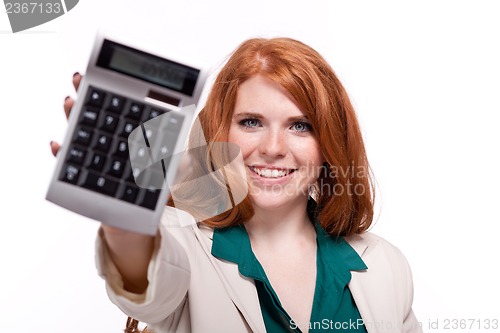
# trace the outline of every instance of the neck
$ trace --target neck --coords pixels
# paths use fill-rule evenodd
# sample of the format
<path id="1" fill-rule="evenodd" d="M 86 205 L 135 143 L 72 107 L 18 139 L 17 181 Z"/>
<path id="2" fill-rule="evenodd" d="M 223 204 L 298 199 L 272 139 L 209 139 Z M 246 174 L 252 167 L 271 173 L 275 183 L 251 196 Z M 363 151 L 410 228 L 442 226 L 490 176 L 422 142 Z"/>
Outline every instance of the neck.
<path id="1" fill-rule="evenodd" d="M 286 244 L 293 244 L 301 240 L 315 240 L 315 229 L 307 214 L 307 200 L 305 202 L 293 207 L 285 207 L 269 210 L 254 208 L 255 214 L 249 221 L 245 223 L 245 227 L 248 233 L 253 246 L 261 246 L 265 243 L 268 248 L 280 246 Z"/>

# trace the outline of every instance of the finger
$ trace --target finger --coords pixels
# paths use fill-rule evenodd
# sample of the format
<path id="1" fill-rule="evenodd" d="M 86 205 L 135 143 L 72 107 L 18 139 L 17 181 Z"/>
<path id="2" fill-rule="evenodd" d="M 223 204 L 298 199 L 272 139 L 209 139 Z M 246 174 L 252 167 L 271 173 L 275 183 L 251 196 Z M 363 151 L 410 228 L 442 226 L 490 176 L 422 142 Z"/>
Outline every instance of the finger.
<path id="1" fill-rule="evenodd" d="M 69 118 L 70 111 L 74 104 L 74 100 L 70 97 L 69 96 L 65 98 L 64 105 L 64 111 L 67 119 L 68 118 Z"/>
<path id="2" fill-rule="evenodd" d="M 54 156 L 56 156 L 58 151 L 59 151 L 60 147 L 60 146 L 57 142 L 51 141 L 50 144 L 51 151 Z"/>
<path id="3" fill-rule="evenodd" d="M 111 226 L 101 223 L 101 228 L 104 233 L 104 238 L 108 240 L 108 241 L 114 239 L 114 242 L 119 241 L 119 237 L 125 237 L 129 239 L 130 240 L 136 240 L 139 238 L 143 238 L 141 239 L 152 237 L 140 233 L 131 231 L 117 227 Z"/>
<path id="4" fill-rule="evenodd" d="M 76 91 L 77 91 L 80 83 L 83 76 L 78 72 L 75 72 L 73 76 L 73 84 Z"/>
<path id="5" fill-rule="evenodd" d="M 101 228 L 102 228 L 105 234 L 110 235 L 122 235 L 127 234 L 130 232 L 123 229 L 107 225 L 103 224 L 101 224 Z"/>

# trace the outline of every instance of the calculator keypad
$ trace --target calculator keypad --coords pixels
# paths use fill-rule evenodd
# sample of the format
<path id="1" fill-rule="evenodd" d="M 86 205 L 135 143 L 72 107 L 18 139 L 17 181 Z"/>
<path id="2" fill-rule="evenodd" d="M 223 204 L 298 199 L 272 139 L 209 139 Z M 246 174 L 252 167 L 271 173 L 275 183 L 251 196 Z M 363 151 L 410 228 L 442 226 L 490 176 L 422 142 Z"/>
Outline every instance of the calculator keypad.
<path id="1" fill-rule="evenodd" d="M 134 154 L 134 165 L 143 155 L 145 165 L 159 161 L 163 164 L 170 162 L 169 155 L 175 146 L 177 136 L 181 126 L 175 123 L 180 120 L 176 117 L 168 117 L 166 127 L 148 126 L 147 121 L 171 111 L 167 109 L 133 100 L 90 86 L 85 97 L 85 102 L 66 156 L 59 180 L 133 204 L 154 210 L 161 190 L 157 187 L 144 188 L 137 185 L 134 173 L 138 176 L 140 170 L 132 168 L 128 154 Z M 138 144 L 129 151 L 128 138 L 134 129 L 142 124 L 147 148 Z M 164 175 L 160 173 L 154 181 L 149 183 L 158 185 Z M 156 161 L 149 161 L 151 152 L 157 157 Z"/>

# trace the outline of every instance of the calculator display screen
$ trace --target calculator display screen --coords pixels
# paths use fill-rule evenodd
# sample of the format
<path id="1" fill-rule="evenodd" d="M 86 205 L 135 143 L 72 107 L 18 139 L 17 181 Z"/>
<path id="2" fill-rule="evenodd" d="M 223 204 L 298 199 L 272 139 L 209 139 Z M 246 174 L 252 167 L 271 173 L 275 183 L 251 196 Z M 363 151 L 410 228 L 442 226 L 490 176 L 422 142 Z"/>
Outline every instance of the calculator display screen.
<path id="1" fill-rule="evenodd" d="M 136 49 L 107 40 L 105 39 L 97 61 L 97 66 L 111 70 L 156 84 L 182 93 L 187 95 L 192 96 L 200 70 L 190 67 L 152 55 Z"/>

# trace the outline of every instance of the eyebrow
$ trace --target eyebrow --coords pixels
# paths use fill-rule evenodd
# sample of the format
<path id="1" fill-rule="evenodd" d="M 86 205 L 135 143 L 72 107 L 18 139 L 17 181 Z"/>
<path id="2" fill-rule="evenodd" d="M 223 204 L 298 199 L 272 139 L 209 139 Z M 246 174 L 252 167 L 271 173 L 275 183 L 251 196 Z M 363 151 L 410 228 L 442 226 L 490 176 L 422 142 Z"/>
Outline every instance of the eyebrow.
<path id="1" fill-rule="evenodd" d="M 232 116 L 235 117 L 241 118 L 244 117 L 255 118 L 259 119 L 263 117 L 262 115 L 258 113 L 246 112 L 238 112 L 240 113 L 236 113 Z"/>
<path id="2" fill-rule="evenodd" d="M 243 118 L 249 117 L 247 118 L 263 119 L 263 115 L 258 113 L 248 112 L 242 112 L 238 113 L 236 113 L 232 116 L 234 117 Z M 299 115 L 301 116 L 296 116 L 288 118 L 288 121 L 294 122 L 295 121 L 309 121 L 308 117 L 305 115 Z"/>

